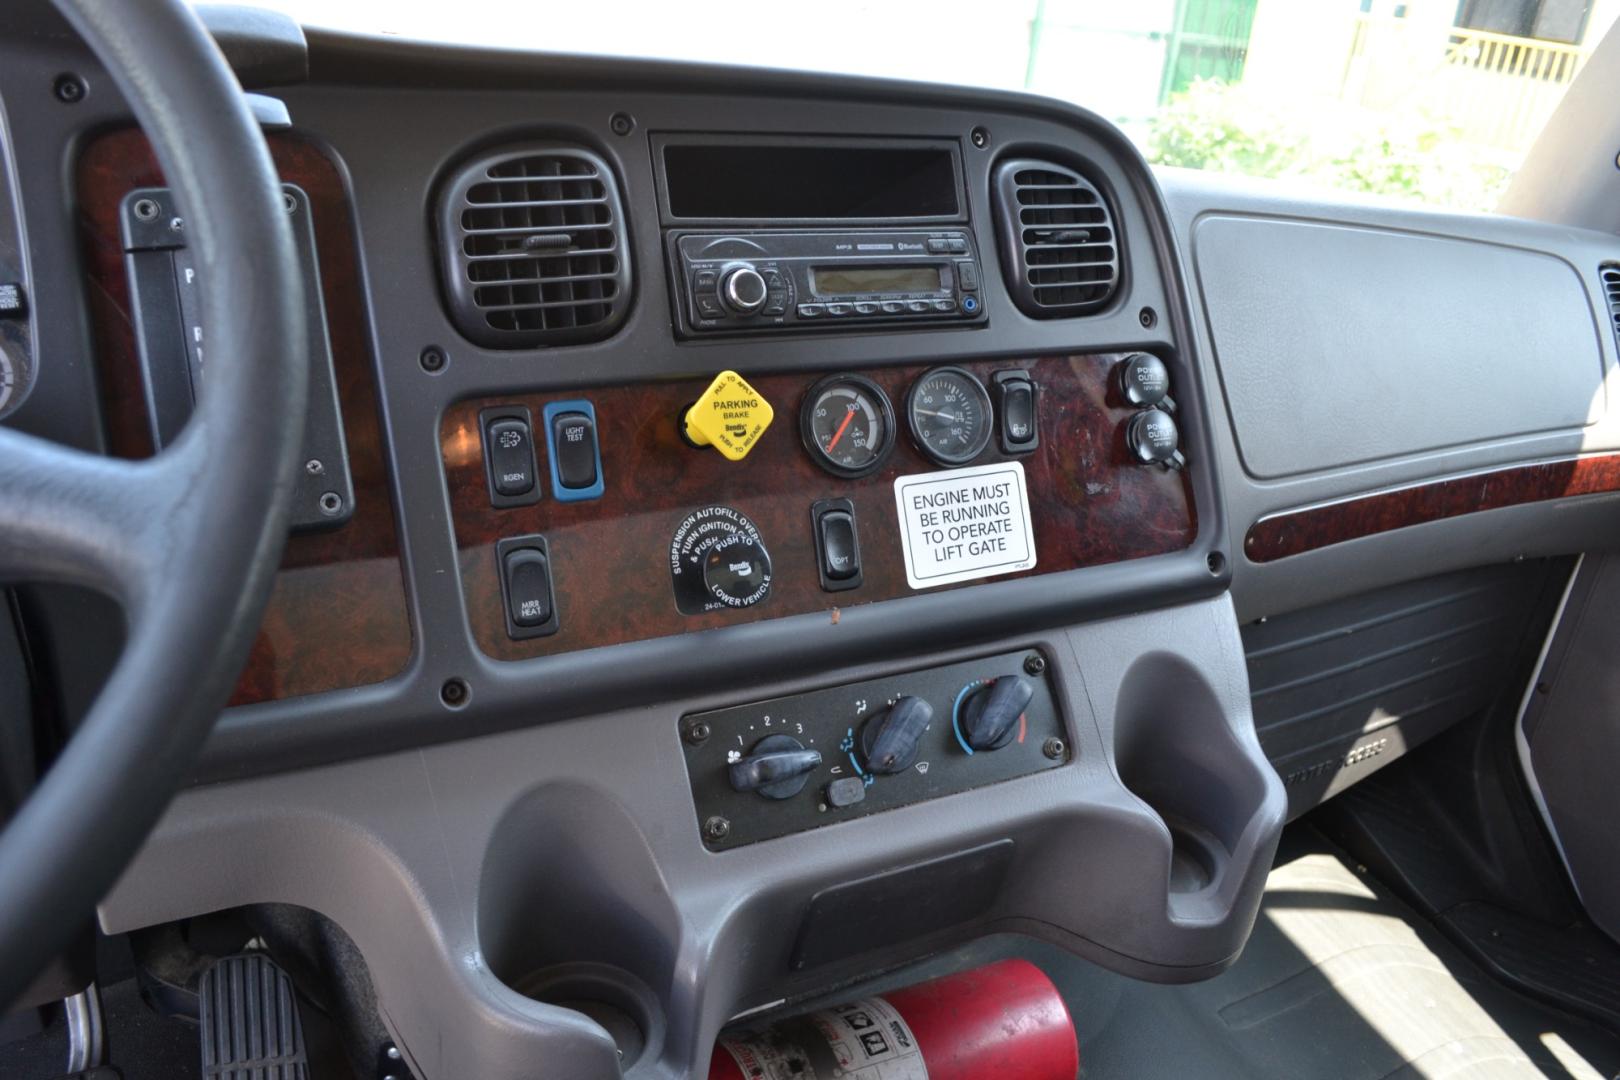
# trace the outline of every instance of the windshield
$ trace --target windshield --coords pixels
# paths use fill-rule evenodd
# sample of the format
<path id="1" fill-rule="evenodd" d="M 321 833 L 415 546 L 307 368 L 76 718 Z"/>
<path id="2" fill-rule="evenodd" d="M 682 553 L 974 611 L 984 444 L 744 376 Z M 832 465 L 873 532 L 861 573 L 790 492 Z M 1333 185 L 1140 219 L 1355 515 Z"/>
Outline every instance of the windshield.
<path id="1" fill-rule="evenodd" d="M 309 24 L 457 43 L 749 64 L 1028 90 L 1081 104 L 1121 124 L 1154 164 L 1297 181 L 1469 210 L 1490 210 L 1592 49 L 1620 14 L 1620 0 L 1006 0 L 822 0 L 814 6 L 759 4 L 734 21 L 723 7 L 642 0 L 556 5 L 527 0 L 255 0 Z"/>

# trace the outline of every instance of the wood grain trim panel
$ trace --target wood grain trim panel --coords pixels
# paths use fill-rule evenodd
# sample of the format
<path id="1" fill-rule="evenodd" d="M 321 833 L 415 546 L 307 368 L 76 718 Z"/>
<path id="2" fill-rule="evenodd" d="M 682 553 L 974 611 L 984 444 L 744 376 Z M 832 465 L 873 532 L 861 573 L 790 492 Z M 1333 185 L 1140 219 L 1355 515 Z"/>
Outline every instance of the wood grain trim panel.
<path id="1" fill-rule="evenodd" d="M 1584 456 L 1502 468 L 1389 490 L 1268 516 L 1253 524 L 1246 535 L 1244 549 L 1251 562 L 1266 563 L 1366 536 L 1483 511 L 1562 498 L 1620 491 L 1620 453 Z"/>
<path id="2" fill-rule="evenodd" d="M 822 612 L 915 594 L 907 585 L 893 491 L 895 477 L 936 470 L 902 435 L 885 467 L 861 479 L 839 479 L 818 468 L 800 442 L 799 406 L 815 375 L 772 375 L 749 380 L 776 409 L 776 420 L 746 460 L 731 464 L 714 451 L 687 447 L 676 434 L 676 419 L 704 386 L 696 380 L 462 401 L 446 412 L 440 435 L 468 616 L 478 646 L 491 657 L 511 660 L 665 636 L 789 615 Z M 1085 355 L 961 364 L 989 383 L 992 371 L 1027 368 L 1040 388 L 1040 448 L 1020 459 L 1026 472 L 1038 561 L 1033 573 L 1050 573 L 1179 551 L 1191 546 L 1197 532 L 1190 480 L 1183 474 L 1131 463 L 1122 434 L 1132 411 L 1112 391 L 1109 373 L 1120 356 Z M 535 505 L 496 510 L 490 503 L 477 414 L 488 406 L 525 405 L 537 422 L 547 401 L 588 397 L 598 413 L 605 493 L 598 501 L 561 503 L 550 492 L 543 433 L 537 433 L 544 497 Z M 669 541 L 685 514 L 707 505 L 730 505 L 759 526 L 773 559 L 773 592 L 757 607 L 682 616 L 675 606 L 668 565 Z M 544 534 L 553 563 L 560 630 L 552 637 L 512 640 L 506 633 L 495 548 L 499 538 Z M 849 497 L 856 506 L 865 582 L 856 590 L 834 593 L 821 590 L 809 507 L 820 498 Z M 930 364 L 860 371 L 881 386 L 902 415 L 906 390 Z M 1005 459 L 993 442 L 976 464 Z"/>
<path id="3" fill-rule="evenodd" d="M 365 326 L 365 313 L 351 208 L 339 170 L 317 145 L 288 132 L 267 135 L 275 164 L 284 181 L 298 184 L 308 195 L 313 216 L 326 313 L 356 501 L 353 519 L 335 530 L 290 537 L 260 632 L 231 703 L 246 704 L 377 683 L 402 672 L 411 657 L 412 635 L 382 436 L 380 403 Z M 137 459 L 152 454 L 118 220 L 120 201 L 133 188 L 163 184 L 163 178 L 146 139 L 137 129 L 119 129 L 94 138 L 77 162 L 77 207 L 83 236 L 106 427 L 112 454 Z"/>

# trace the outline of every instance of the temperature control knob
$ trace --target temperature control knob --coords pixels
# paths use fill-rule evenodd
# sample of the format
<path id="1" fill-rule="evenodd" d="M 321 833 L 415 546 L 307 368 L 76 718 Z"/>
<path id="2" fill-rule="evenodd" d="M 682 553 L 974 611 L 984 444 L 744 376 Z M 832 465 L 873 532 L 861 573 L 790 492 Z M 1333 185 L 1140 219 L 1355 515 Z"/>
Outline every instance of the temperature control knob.
<path id="1" fill-rule="evenodd" d="M 807 749 L 794 737 L 783 735 L 770 735 L 756 743 L 749 754 L 728 766 L 730 785 L 738 792 L 754 791 L 767 798 L 779 800 L 798 794 L 805 786 L 811 773 L 821 765 L 822 757 L 818 751 Z"/>
<path id="2" fill-rule="evenodd" d="M 868 720 L 861 730 L 861 749 L 868 769 L 875 774 L 897 774 L 910 768 L 918 757 L 921 737 L 931 725 L 933 710 L 927 701 L 913 696 L 902 696 L 883 712 Z"/>
<path id="3" fill-rule="evenodd" d="M 721 282 L 720 295 L 727 307 L 740 314 L 752 314 L 760 310 L 766 302 L 768 289 L 764 278 L 754 267 L 745 265 L 726 271 Z"/>
<path id="4" fill-rule="evenodd" d="M 997 750 L 1007 745 L 1015 735 L 1019 722 L 1034 694 L 1034 688 L 1028 680 L 1018 676 L 1004 676 L 971 694 L 963 705 L 959 722 L 965 741 L 975 752 Z"/>

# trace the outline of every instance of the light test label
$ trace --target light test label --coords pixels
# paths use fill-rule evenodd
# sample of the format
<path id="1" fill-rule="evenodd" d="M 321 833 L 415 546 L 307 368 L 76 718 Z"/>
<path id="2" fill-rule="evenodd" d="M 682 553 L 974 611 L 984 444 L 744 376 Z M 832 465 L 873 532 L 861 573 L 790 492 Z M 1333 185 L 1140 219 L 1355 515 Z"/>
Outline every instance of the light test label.
<path id="1" fill-rule="evenodd" d="M 900 477 L 895 480 L 895 494 L 909 586 L 915 590 L 1031 569 L 1037 563 L 1022 462 L 1003 463 Z"/>

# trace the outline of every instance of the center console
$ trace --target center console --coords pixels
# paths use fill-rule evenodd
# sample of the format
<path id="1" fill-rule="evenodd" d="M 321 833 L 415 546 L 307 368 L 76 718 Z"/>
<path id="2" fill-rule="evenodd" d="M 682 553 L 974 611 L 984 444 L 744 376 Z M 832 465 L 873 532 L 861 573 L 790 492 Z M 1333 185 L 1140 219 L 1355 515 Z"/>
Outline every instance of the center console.
<path id="1" fill-rule="evenodd" d="M 439 432 L 469 622 L 479 646 L 489 657 L 512 660 L 814 612 L 836 621 L 852 606 L 1016 576 L 1039 576 L 1184 550 L 1194 539 L 1198 521 L 1187 473 L 1167 464 L 1176 441 L 1170 414 L 1127 399 L 1123 378 L 1141 354 L 1112 353 L 878 368 L 817 378 L 789 374 L 760 376 L 745 385 L 773 417 L 741 461 L 683 438 L 683 418 L 706 388 L 694 380 L 466 400 L 447 410 Z M 500 545 L 523 538 L 547 553 L 548 631 L 540 635 L 514 625 L 513 563 Z M 702 537 L 715 530 L 747 535 L 758 567 L 742 588 L 704 585 L 683 567 L 704 553 Z M 570 483 L 559 461 L 574 447 L 589 444 L 588 487 Z M 544 418 L 570 414 L 591 420 L 562 433 Z M 1155 443 L 1143 418 L 1167 424 L 1168 438 Z M 491 467 L 494 456 L 519 454 L 517 467 Z"/>

